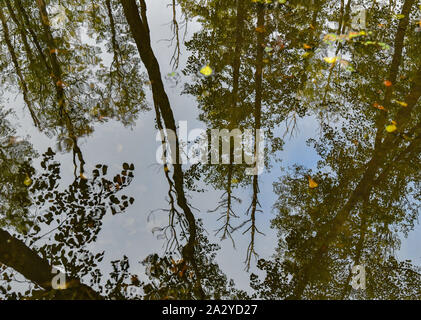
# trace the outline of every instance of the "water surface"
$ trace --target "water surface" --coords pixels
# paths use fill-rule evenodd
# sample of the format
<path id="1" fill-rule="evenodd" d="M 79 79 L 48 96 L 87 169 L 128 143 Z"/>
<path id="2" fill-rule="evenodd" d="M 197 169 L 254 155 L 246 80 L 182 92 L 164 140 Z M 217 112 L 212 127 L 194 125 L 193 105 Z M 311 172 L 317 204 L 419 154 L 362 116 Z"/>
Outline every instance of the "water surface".
<path id="1" fill-rule="evenodd" d="M 420 299 L 421 279 L 419 243 L 421 122 L 421 7 L 417 0 L 382 1 L 344 0 L 285 1 L 255 0 L 103 0 L 99 1 L 5 0 L 0 3 L 0 62 L 1 74 L 0 135 L 0 299 Z M 198 142 L 184 139 L 184 125 L 189 134 L 193 129 L 238 131 L 256 136 L 264 132 L 264 171 L 247 174 L 256 164 L 234 159 L 259 150 L 256 138 L 235 147 L 233 138 L 225 156 L 211 164 L 212 148 L 205 155 L 209 162 L 192 163 L 193 155 L 173 150 L 191 150 Z M 157 154 L 163 143 L 180 159 L 175 164 L 160 163 Z"/>

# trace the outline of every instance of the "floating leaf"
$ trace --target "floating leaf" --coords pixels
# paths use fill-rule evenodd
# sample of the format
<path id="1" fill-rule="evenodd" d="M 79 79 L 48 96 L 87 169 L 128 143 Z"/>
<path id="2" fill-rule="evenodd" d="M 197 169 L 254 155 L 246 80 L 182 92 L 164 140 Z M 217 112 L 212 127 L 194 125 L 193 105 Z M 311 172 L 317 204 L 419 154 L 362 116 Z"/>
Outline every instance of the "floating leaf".
<path id="1" fill-rule="evenodd" d="M 357 32 L 350 32 L 348 36 L 348 37 L 350 40 L 356 37 L 358 37 L 361 35 Z"/>
<path id="2" fill-rule="evenodd" d="M 376 108 L 380 110 L 385 111 L 386 111 L 386 108 L 376 102 L 372 105 Z"/>
<path id="3" fill-rule="evenodd" d="M 390 133 L 392 133 L 396 131 L 397 129 L 396 123 L 395 122 L 391 122 L 393 123 L 387 126 L 386 127 L 386 131 Z"/>
<path id="4" fill-rule="evenodd" d="M 266 30 L 264 27 L 260 26 L 258 27 L 257 28 L 256 26 L 255 31 L 259 33 L 264 33 Z"/>
<path id="5" fill-rule="evenodd" d="M 24 185 L 28 187 L 32 185 L 32 180 L 27 174 L 26 177 L 24 181 Z"/>
<path id="6" fill-rule="evenodd" d="M 208 65 L 204 66 L 200 71 L 200 73 L 206 76 L 208 76 L 212 75 L 213 71 L 211 67 Z"/>
<path id="7" fill-rule="evenodd" d="M 405 16 L 404 14 L 398 14 L 394 16 L 395 19 L 400 20 L 406 17 Z"/>
<path id="8" fill-rule="evenodd" d="M 378 42 L 377 44 L 383 48 L 381 49 L 388 50 L 390 49 L 390 46 L 387 44 L 383 42 Z"/>
<path id="9" fill-rule="evenodd" d="M 268 46 L 264 49 L 266 53 L 271 53 L 269 52 L 273 51 L 273 48 L 272 48 Z"/>
<path id="10" fill-rule="evenodd" d="M 397 104 L 398 104 L 403 107 L 407 107 L 409 105 L 405 102 L 394 100 L 392 101 Z"/>
<path id="11" fill-rule="evenodd" d="M 309 183 L 309 187 L 312 189 L 316 188 L 318 187 L 318 183 L 316 183 L 310 176 L 308 179 Z"/>
<path id="12" fill-rule="evenodd" d="M 386 87 L 388 87 L 392 86 L 392 82 L 388 80 L 386 80 L 383 82 Z"/>
<path id="13" fill-rule="evenodd" d="M 59 87 L 65 87 L 66 85 L 63 81 L 59 80 L 56 82 L 57 87 L 58 86 Z"/>
<path id="14" fill-rule="evenodd" d="M 368 45 L 373 45 L 378 44 L 376 42 L 372 41 L 367 41 L 362 43 L 367 46 Z"/>
<path id="15" fill-rule="evenodd" d="M 324 61 L 330 64 L 332 64 L 336 63 L 336 62 L 338 58 L 336 56 L 334 57 L 326 57 L 325 56 Z"/>

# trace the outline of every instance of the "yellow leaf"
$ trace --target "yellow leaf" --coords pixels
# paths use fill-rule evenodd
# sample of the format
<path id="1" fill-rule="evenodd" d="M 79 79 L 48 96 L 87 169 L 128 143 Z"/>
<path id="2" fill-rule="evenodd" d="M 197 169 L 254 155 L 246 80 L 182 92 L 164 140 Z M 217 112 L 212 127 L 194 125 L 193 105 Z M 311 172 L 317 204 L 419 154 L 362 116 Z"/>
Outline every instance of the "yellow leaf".
<path id="1" fill-rule="evenodd" d="M 308 178 L 309 182 L 309 186 L 312 190 L 313 189 L 318 187 L 318 184 L 310 177 Z"/>
<path id="2" fill-rule="evenodd" d="M 200 72 L 202 74 L 206 76 L 208 76 L 212 75 L 213 71 L 211 67 L 208 65 L 207 65 L 201 69 Z"/>
<path id="3" fill-rule="evenodd" d="M 394 100 L 394 102 L 402 106 L 402 107 L 406 107 L 409 105 L 405 102 L 399 101 Z"/>
<path id="4" fill-rule="evenodd" d="M 390 133 L 392 133 L 397 130 L 397 128 L 396 124 L 390 124 L 392 125 L 389 125 L 386 127 L 386 131 Z"/>
<path id="5" fill-rule="evenodd" d="M 352 39 L 359 36 L 361 35 L 357 32 L 350 32 L 348 36 L 349 39 Z"/>
<path id="6" fill-rule="evenodd" d="M 24 185 L 28 187 L 32 185 L 32 180 L 27 174 L 26 177 L 24 181 Z"/>
<path id="7" fill-rule="evenodd" d="M 337 57 L 326 57 L 325 56 L 324 61 L 330 64 L 332 64 L 336 63 L 337 59 Z"/>

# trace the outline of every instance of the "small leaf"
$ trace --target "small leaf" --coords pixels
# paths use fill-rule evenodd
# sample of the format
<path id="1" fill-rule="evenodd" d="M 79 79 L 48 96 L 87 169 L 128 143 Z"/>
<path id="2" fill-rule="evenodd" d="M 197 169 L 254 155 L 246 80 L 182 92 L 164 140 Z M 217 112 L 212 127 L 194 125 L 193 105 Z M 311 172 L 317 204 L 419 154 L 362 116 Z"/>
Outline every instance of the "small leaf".
<path id="1" fill-rule="evenodd" d="M 312 189 L 316 188 L 318 187 L 318 183 L 316 183 L 310 176 L 308 179 L 309 183 L 309 187 Z"/>
<path id="2" fill-rule="evenodd" d="M 200 71 L 200 73 L 206 76 L 208 76 L 212 75 L 213 71 L 211 67 L 208 65 L 204 66 Z"/>
<path id="3" fill-rule="evenodd" d="M 373 104 L 374 107 L 378 109 L 383 111 L 387 111 L 386 108 L 376 102 Z"/>
<path id="4" fill-rule="evenodd" d="M 391 81 L 387 80 L 386 80 L 383 82 L 386 87 L 389 87 L 393 85 Z"/>
<path id="5" fill-rule="evenodd" d="M 337 59 L 337 57 L 326 57 L 325 56 L 324 61 L 330 64 L 332 64 L 336 63 Z"/>
<path id="6" fill-rule="evenodd" d="M 24 181 L 24 185 L 28 187 L 32 185 L 32 180 L 27 174 L 26 177 Z"/>
<path id="7" fill-rule="evenodd" d="M 390 133 L 392 133 L 396 131 L 397 129 L 397 127 L 395 123 L 393 123 L 387 126 L 386 127 L 386 131 Z"/>
<path id="8" fill-rule="evenodd" d="M 405 102 L 399 101 L 396 100 L 393 100 L 393 102 L 398 104 L 403 107 L 407 107 L 409 105 Z"/>

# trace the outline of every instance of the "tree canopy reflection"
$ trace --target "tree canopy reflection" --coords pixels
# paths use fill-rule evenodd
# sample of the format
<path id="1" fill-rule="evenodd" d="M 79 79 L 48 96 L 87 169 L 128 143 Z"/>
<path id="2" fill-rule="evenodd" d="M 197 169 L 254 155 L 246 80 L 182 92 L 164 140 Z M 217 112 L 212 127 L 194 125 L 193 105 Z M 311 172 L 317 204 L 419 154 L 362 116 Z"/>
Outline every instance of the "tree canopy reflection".
<path id="1" fill-rule="evenodd" d="M 421 124 L 419 99 L 421 95 L 421 12 L 416 0 L 404 0 L 386 3 L 357 0 L 331 1 L 327 0 L 274 2 L 255 0 L 171 1 L 169 8 L 173 18 L 168 28 L 173 34 L 168 62 L 176 69 L 180 67 L 180 56 L 187 54 L 187 64 L 176 74 L 183 74 L 184 94 L 194 101 L 200 119 L 207 128 L 265 130 L 267 137 L 265 165 L 268 173 L 279 176 L 273 187 L 276 198 L 271 225 L 277 232 L 277 248 L 270 258 L 260 259 L 256 243 L 268 240 L 261 232 L 257 216 L 264 216 L 260 186 L 266 182 L 260 175 L 247 176 L 243 173 L 247 165 L 234 164 L 234 146 L 230 150 L 229 164 L 215 165 L 162 165 L 161 172 L 168 186 L 164 193 L 167 200 L 163 213 L 168 216 L 168 224 L 158 229 L 165 240 L 164 250 L 142 258 L 145 274 L 131 274 L 129 258 L 121 247 L 121 259 L 111 262 L 111 274 L 103 274 L 103 252 L 93 252 L 88 245 L 96 242 L 106 214 L 123 214 L 136 200 L 125 194 L 133 181 L 143 175 L 122 159 L 118 173 L 101 160 L 88 175 L 80 139 L 91 135 L 96 127 L 112 119 L 131 127 L 148 111 L 155 113 L 155 127 L 164 132 L 177 130 L 173 101 L 169 98 L 153 44 L 148 16 L 148 1 L 124 0 L 80 1 L 6 0 L 0 3 L 2 92 L 18 91 L 34 126 L 56 143 L 55 150 L 36 150 L 27 138 L 17 138 L 11 115 L 15 110 L 0 109 L 0 174 L 2 181 L 0 196 L 0 295 L 7 299 L 352 299 L 420 299 L 421 269 L 414 262 L 401 260 L 398 255 L 402 237 L 415 229 L 420 209 L 420 176 Z M 213 245 L 211 237 L 233 240 L 237 232 L 249 243 L 244 256 L 245 273 L 250 271 L 250 292 L 241 291 L 218 264 L 217 254 L 220 246 L 230 245 L 230 240 Z M 285 167 L 280 151 L 300 131 L 300 124 L 310 117 L 319 123 L 308 143 L 320 159 L 314 169 L 298 165 Z M 199 184 L 220 193 L 220 201 L 208 210 L 217 214 L 216 227 L 205 224 L 191 203 Z M 367 271 L 367 289 L 362 291 L 351 288 L 352 268 L 363 264 Z M 65 267 L 67 278 L 66 286 L 58 290 L 52 287 L 52 266 Z M 70 155 L 73 164 L 71 180 L 68 184 L 56 152 Z M 353 26 L 354 6 L 366 7 L 367 25 L 360 27 Z M 200 27 L 183 43 L 182 28 L 188 29 L 192 20 Z M 179 156 L 180 137 L 176 136 L 173 153 Z M 199 72 L 205 65 L 212 69 L 206 77 Z M 147 108 L 147 92 L 151 92 L 152 108 Z M 23 285 L 15 278 L 18 273 L 26 279 Z M 164 133 L 161 143 L 166 144 L 169 138 Z M 246 203 L 246 210 L 241 211 L 239 203 Z"/>

